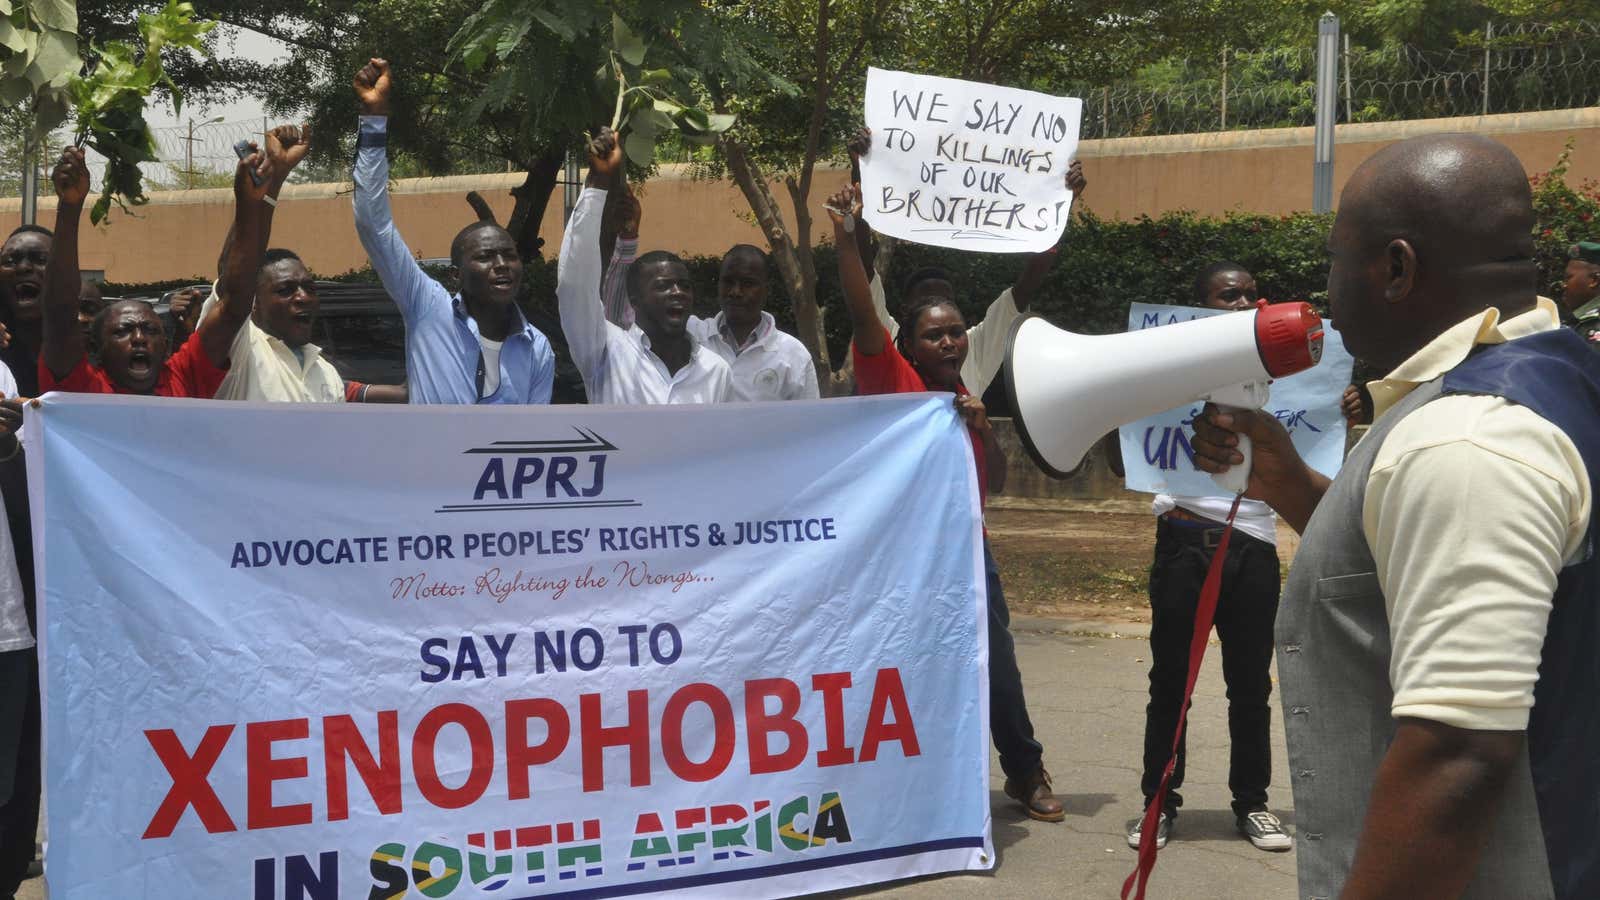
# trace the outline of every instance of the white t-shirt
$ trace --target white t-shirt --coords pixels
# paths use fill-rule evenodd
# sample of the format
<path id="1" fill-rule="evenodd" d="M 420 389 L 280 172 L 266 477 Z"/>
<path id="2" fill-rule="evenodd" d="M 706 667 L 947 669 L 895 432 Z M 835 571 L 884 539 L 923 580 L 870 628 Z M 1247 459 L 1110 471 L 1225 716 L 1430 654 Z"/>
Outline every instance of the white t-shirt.
<path id="1" fill-rule="evenodd" d="M 1177 507 L 1219 523 L 1225 522 L 1233 502 L 1231 498 L 1213 497 L 1176 497 L 1165 494 L 1157 494 L 1153 500 L 1152 512 L 1159 516 Z M 1276 516 L 1268 505 L 1258 500 L 1242 499 L 1234 525 L 1238 531 L 1274 546 L 1276 545 Z"/>
<path id="2" fill-rule="evenodd" d="M 482 349 L 482 358 L 484 369 L 484 375 L 482 397 L 490 397 L 497 391 L 500 385 L 500 358 L 503 345 L 503 341 L 493 341 L 479 334 L 478 339 Z"/>
<path id="3" fill-rule="evenodd" d="M 35 641 L 27 621 L 21 578 L 17 567 L 14 546 L 4 510 L 0 508 L 0 652 L 24 650 L 35 646 Z M 0 393 L 8 398 L 17 396 L 17 386 L 13 373 L 4 363 L 0 363 Z M 10 501 L 14 498 L 3 498 Z"/>

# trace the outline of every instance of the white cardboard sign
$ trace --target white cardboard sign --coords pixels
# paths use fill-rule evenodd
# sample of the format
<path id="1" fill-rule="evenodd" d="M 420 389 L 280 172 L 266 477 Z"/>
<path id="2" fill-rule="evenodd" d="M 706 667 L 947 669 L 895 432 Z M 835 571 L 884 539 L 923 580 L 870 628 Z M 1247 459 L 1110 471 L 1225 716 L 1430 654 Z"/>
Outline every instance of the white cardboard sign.
<path id="1" fill-rule="evenodd" d="M 1040 252 L 1055 245 L 1064 230 L 1073 197 L 1064 180 L 1079 139 L 1082 101 L 1000 86 L 872 68 L 868 72 L 864 116 L 872 134 L 872 148 L 861 160 L 861 184 L 865 218 L 875 230 L 893 237 L 933 245 L 988 252 Z"/>

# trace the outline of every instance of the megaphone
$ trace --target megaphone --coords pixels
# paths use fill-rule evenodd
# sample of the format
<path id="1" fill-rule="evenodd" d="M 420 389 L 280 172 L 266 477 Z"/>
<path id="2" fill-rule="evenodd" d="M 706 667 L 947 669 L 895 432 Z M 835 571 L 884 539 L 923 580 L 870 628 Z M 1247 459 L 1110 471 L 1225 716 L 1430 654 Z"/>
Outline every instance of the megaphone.
<path id="1" fill-rule="evenodd" d="M 1003 363 L 1015 425 L 1024 447 L 1042 470 L 1056 478 L 1066 478 L 1101 436 L 1124 424 L 1190 403 L 1208 400 L 1231 408 L 1260 408 L 1268 401 L 1268 381 L 1310 368 L 1321 359 L 1323 333 L 1321 319 L 1307 303 L 1262 303 L 1252 310 L 1106 336 L 1087 336 L 1059 329 L 1037 316 L 1024 317 L 1012 326 Z M 1246 461 L 1213 478 L 1229 492 L 1242 493 L 1248 479 L 1251 456 L 1248 438 L 1240 434 L 1238 449 Z"/>

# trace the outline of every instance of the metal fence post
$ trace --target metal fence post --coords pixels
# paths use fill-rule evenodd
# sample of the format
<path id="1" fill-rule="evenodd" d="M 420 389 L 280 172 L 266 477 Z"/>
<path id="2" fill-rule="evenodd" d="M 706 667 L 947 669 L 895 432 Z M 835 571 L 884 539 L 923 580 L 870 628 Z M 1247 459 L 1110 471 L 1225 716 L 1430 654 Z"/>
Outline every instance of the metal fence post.
<path id="1" fill-rule="evenodd" d="M 1342 36 L 1343 42 L 1343 60 L 1345 104 L 1345 115 L 1344 120 L 1348 123 L 1353 121 L 1353 109 L 1351 79 L 1350 40 L 1347 33 Z"/>
<path id="2" fill-rule="evenodd" d="M 1332 206 L 1333 178 L 1334 130 L 1336 116 L 1337 66 L 1340 30 L 1338 17 L 1331 12 L 1326 12 L 1319 20 L 1316 62 L 1313 188 L 1313 212 L 1328 213 Z"/>
<path id="3" fill-rule="evenodd" d="M 1221 82 L 1220 115 L 1220 130 L 1227 130 L 1228 92 L 1228 47 L 1225 45 L 1222 51 Z"/>
<path id="4" fill-rule="evenodd" d="M 24 144 L 21 179 L 21 223 L 25 225 L 36 225 L 37 215 L 38 173 L 38 159 L 39 143 L 35 134 L 36 121 L 30 117 L 24 126 Z"/>
<path id="5" fill-rule="evenodd" d="M 1489 112 L 1490 94 L 1490 43 L 1493 37 L 1493 28 L 1492 21 L 1486 23 L 1482 86 L 1482 115 L 1487 116 Z"/>

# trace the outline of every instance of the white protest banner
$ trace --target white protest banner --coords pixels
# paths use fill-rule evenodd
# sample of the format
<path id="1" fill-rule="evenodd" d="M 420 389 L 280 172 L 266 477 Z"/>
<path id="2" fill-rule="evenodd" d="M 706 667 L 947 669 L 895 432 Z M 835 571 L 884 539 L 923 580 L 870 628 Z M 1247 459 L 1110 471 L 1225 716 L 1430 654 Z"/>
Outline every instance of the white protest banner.
<path id="1" fill-rule="evenodd" d="M 872 134 L 871 150 L 861 159 L 861 185 L 865 219 L 880 233 L 920 243 L 987 252 L 1039 252 L 1055 246 L 1064 230 L 1073 199 L 1064 178 L 1078 144 L 1082 101 L 1000 86 L 870 68 L 865 95 L 865 121 Z"/>
<path id="2" fill-rule="evenodd" d="M 51 394 L 31 416 L 27 438 L 40 548 L 49 888 L 52 900 L 615 897 L 651 893 L 749 898 L 788 895 L 991 864 L 984 587 L 980 516 L 970 443 L 946 395 L 921 394 L 797 403 L 685 407 L 361 407 L 253 404 Z"/>
<path id="3" fill-rule="evenodd" d="M 1267 410 L 1286 426 L 1299 453 L 1311 466 L 1331 478 L 1342 465 L 1346 434 L 1345 420 L 1340 409 L 1341 396 L 1351 380 L 1353 361 L 1337 332 L 1325 327 L 1322 359 L 1314 368 L 1272 382 Z M 1208 475 L 1194 467 L 1191 440 L 1194 420 L 1205 404 L 1195 403 L 1122 426 L 1118 431 L 1128 490 L 1193 497 L 1231 496 Z M 1132 303 L 1129 314 L 1129 331 L 1229 313 L 1200 307 Z M 1183 379 L 1183 372 L 1173 372 L 1172 378 Z"/>

